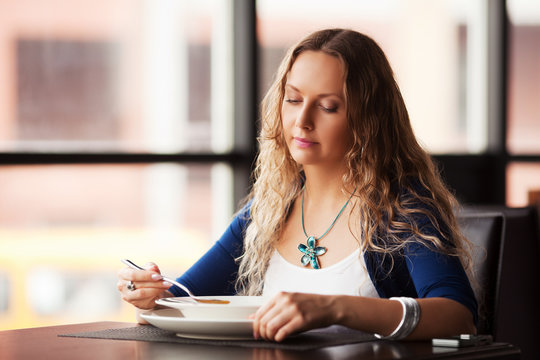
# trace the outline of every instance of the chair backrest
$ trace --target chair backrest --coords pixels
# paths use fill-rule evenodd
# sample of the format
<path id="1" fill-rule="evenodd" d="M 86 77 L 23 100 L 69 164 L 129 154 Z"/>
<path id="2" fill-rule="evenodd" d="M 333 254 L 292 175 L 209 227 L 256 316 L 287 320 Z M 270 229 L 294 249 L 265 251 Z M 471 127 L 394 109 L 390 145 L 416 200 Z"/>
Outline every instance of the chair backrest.
<path id="1" fill-rule="evenodd" d="M 459 215 L 458 219 L 461 229 L 466 237 L 473 243 L 473 274 L 475 278 L 471 279 L 479 307 L 479 319 L 477 329 L 478 333 L 483 334 L 495 334 L 497 325 L 496 323 L 498 308 L 498 298 L 500 283 L 501 266 L 502 254 L 504 246 L 503 234 L 504 230 L 504 217 L 502 213 L 498 212 L 465 212 Z"/>
<path id="2" fill-rule="evenodd" d="M 500 206 L 468 207 L 459 217 L 464 233 L 473 243 L 486 248 L 486 260 L 478 259 L 478 254 L 472 258 L 477 261 L 475 266 L 481 286 L 485 285 L 485 289 L 480 288 L 476 298 L 486 300 L 484 310 L 485 321 L 479 323 L 479 332 L 492 334 L 496 341 L 510 343 L 521 348 L 521 360 L 538 359 L 538 341 L 540 333 L 540 238 L 538 211 L 535 207 L 511 208 Z M 498 218 L 503 216 L 502 229 L 502 237 L 498 246 L 493 242 L 497 236 L 485 227 L 486 217 Z M 492 230 L 500 227 L 493 223 Z M 498 258 L 498 264 L 493 263 Z"/>
<path id="3" fill-rule="evenodd" d="M 538 229 L 538 212 L 533 206 L 523 208 L 507 208 L 502 211 L 505 217 L 504 253 L 501 272 L 497 319 L 497 330 L 494 337 L 496 341 L 511 343 L 521 349 L 521 360 L 539 359 L 540 351 L 538 347 L 540 334 L 540 237 Z"/>

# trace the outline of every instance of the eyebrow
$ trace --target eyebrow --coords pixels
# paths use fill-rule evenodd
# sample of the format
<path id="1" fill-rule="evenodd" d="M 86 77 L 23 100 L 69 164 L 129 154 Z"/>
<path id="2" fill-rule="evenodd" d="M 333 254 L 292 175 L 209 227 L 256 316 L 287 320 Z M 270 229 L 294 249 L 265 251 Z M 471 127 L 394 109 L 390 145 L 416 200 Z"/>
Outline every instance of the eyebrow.
<path id="1" fill-rule="evenodd" d="M 342 100 L 344 100 L 344 98 L 341 94 L 333 93 L 324 93 L 318 95 L 319 98 L 333 96 L 337 97 Z M 302 93 L 298 88 L 293 85 L 289 83 L 286 83 L 285 86 L 286 89 L 288 87 L 297 92 Z"/>

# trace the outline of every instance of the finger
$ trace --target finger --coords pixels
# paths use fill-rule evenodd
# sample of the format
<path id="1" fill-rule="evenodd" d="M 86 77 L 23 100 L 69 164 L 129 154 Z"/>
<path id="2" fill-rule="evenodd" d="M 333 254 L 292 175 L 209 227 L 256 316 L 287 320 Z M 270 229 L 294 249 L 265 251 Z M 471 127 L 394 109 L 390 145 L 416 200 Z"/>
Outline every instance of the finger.
<path id="1" fill-rule="evenodd" d="M 149 262 L 145 264 L 144 268 L 147 270 L 155 272 L 159 274 L 161 274 L 160 270 L 158 266 L 158 265 L 152 262 Z"/>
<path id="2" fill-rule="evenodd" d="M 257 340 L 260 337 L 259 332 L 259 328 L 260 324 L 259 323 L 259 319 L 257 315 L 256 314 L 252 314 L 253 323 L 252 324 L 253 338 Z"/>
<path id="3" fill-rule="evenodd" d="M 162 278 L 154 271 L 142 270 L 137 270 L 127 267 L 120 269 L 118 276 L 119 278 L 126 281 L 156 281 Z"/>
<path id="4" fill-rule="evenodd" d="M 256 320 L 258 335 L 265 339 L 271 339 L 268 328 L 270 321 L 279 315 L 285 309 L 287 304 L 291 302 L 291 293 L 285 292 L 279 292 L 269 301 L 260 308 L 258 310 L 256 313 L 257 321 Z"/>
<path id="5" fill-rule="evenodd" d="M 256 340 L 257 339 L 261 337 L 260 330 L 261 332 L 261 321 L 262 317 L 266 315 L 275 305 L 276 297 L 273 297 L 260 307 L 253 316 L 253 336 Z"/>
<path id="6" fill-rule="evenodd" d="M 117 287 L 118 291 L 122 292 L 124 288 L 124 284 L 125 284 L 124 280 L 118 280 L 117 285 Z"/>
<path id="7" fill-rule="evenodd" d="M 262 337 L 269 340 L 282 341 L 285 337 L 306 325 L 304 317 L 299 308 L 299 304 L 295 299 L 295 293 L 280 293 L 276 298 L 276 303 L 274 307 L 268 311 L 261 317 L 259 329 Z"/>
<path id="8" fill-rule="evenodd" d="M 152 299 L 138 300 L 129 302 L 130 304 L 131 305 L 138 309 L 146 310 L 150 310 L 155 308 L 156 307 L 156 303 L 155 302 L 158 298 L 154 298 Z"/>
<path id="9" fill-rule="evenodd" d="M 303 323 L 301 318 L 299 317 L 294 317 L 288 322 L 280 327 L 274 335 L 274 341 L 279 342 L 283 341 L 286 337 L 302 329 Z"/>
<path id="10" fill-rule="evenodd" d="M 157 281 L 145 282 L 133 281 L 133 283 L 135 287 L 135 289 L 147 288 L 152 289 L 158 289 L 162 291 L 169 289 L 172 285 L 172 284 L 166 281 Z M 126 288 L 129 282 L 124 282 L 124 288 L 128 291 L 132 291 Z"/>
<path id="11" fill-rule="evenodd" d="M 275 306 L 268 310 L 259 320 L 259 325 L 258 329 L 260 337 L 267 340 L 272 340 L 275 333 L 282 325 L 288 321 L 288 314 L 284 312 L 283 307 L 275 303 Z"/>
<path id="12" fill-rule="evenodd" d="M 277 332 L 284 326 L 291 321 L 292 315 L 289 311 L 285 311 L 281 308 L 274 308 L 263 317 L 260 322 L 261 323 L 260 330 L 260 336 L 267 340 L 274 340 Z"/>
<path id="13" fill-rule="evenodd" d="M 283 294 L 279 293 L 271 298 L 265 303 L 260 307 L 258 309 L 255 314 L 258 317 L 260 317 L 274 307 L 277 301 L 282 295 Z"/>
<path id="14" fill-rule="evenodd" d="M 140 288 L 130 291 L 126 291 L 122 293 L 122 299 L 130 303 L 134 304 L 138 302 L 152 302 L 156 299 L 162 297 L 164 292 L 162 289 L 148 288 Z"/>
<path id="15" fill-rule="evenodd" d="M 128 296 L 128 293 L 132 293 L 136 290 L 146 289 L 155 291 L 159 293 L 163 293 L 169 289 L 173 285 L 170 283 L 165 281 L 155 282 L 132 282 L 134 289 L 128 288 L 130 281 L 125 281 L 121 280 L 117 282 L 117 287 L 121 294 L 123 294 L 126 299 L 132 300 L 134 296 Z"/>

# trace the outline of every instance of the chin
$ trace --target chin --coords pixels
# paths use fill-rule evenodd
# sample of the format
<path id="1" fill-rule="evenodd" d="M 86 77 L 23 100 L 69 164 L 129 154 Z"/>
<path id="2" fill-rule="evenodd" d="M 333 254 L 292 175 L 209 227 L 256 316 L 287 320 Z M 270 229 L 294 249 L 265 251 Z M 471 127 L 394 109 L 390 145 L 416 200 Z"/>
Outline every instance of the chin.
<path id="1" fill-rule="evenodd" d="M 294 157 L 293 158 L 298 165 L 305 166 L 315 165 L 319 163 L 315 161 L 310 161 L 305 159 L 301 159 Z"/>
<path id="2" fill-rule="evenodd" d="M 292 151 L 294 152 L 291 152 L 291 156 L 296 163 L 300 165 L 310 165 L 310 164 L 314 163 L 312 156 L 307 156 L 304 154 L 300 154 L 296 151 Z"/>

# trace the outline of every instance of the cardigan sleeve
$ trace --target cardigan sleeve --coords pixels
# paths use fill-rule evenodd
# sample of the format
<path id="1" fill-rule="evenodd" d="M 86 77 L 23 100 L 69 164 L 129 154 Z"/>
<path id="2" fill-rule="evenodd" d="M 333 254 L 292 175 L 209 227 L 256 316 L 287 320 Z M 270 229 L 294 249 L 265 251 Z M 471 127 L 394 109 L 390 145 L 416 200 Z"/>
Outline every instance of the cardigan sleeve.
<path id="1" fill-rule="evenodd" d="M 443 297 L 459 302 L 470 310 L 476 324 L 478 320 L 478 305 L 467 275 L 461 263 L 459 257 L 445 254 L 432 249 L 418 240 L 414 241 L 409 238 L 410 243 L 406 245 L 399 254 L 386 255 L 372 251 L 365 252 L 366 265 L 371 278 L 380 296 L 387 298 L 395 296 L 406 296 L 420 298 Z M 415 219 L 423 232 L 443 239 L 442 235 L 433 226 L 426 216 L 420 216 Z M 412 235 L 403 234 L 404 239 Z"/>
<path id="2" fill-rule="evenodd" d="M 192 266 L 181 276 L 176 280 L 189 288 L 194 294 L 199 296 L 216 295 L 235 295 L 236 292 L 234 284 L 238 270 L 238 265 L 235 259 L 241 255 L 243 251 L 243 242 L 245 230 L 249 221 L 249 208 L 246 207 L 233 219 L 229 226 L 218 241 Z M 186 296 L 187 294 L 176 286 L 172 286 L 169 290 L 174 296 Z"/>
<path id="3" fill-rule="evenodd" d="M 445 254 L 435 250 L 426 245 L 417 241 L 409 244 L 404 250 L 404 256 L 409 273 L 419 298 L 440 297 L 451 299 L 460 303 L 469 309 L 473 316 L 476 325 L 477 321 L 477 302 L 469 280 L 467 275 L 458 256 Z M 434 225 L 426 215 L 420 215 L 415 219 L 422 233 L 432 235 L 445 242 L 443 235 Z M 447 231 L 445 226 L 442 226 L 441 231 Z M 446 244 L 446 246 L 453 247 L 453 245 Z M 434 214 L 438 213 L 433 209 Z"/>
<path id="4" fill-rule="evenodd" d="M 442 297 L 454 300 L 460 303 L 469 309 L 473 315 L 475 323 L 477 322 L 477 302 L 473 291 L 466 273 L 458 257 L 444 254 L 430 250 L 427 246 L 419 243 L 415 243 L 408 246 L 404 256 L 411 279 L 419 298 Z"/>

